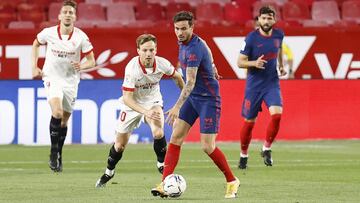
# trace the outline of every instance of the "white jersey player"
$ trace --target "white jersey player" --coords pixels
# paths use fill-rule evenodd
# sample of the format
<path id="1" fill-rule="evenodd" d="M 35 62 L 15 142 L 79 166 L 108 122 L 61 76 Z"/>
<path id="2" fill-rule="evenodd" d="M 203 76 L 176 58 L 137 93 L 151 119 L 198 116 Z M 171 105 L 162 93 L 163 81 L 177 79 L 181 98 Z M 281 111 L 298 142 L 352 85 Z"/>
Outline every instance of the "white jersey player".
<path id="1" fill-rule="evenodd" d="M 74 22 L 76 19 L 76 2 L 71 0 L 65 0 L 59 14 L 60 25 L 46 28 L 39 33 L 33 43 L 32 58 L 33 74 L 33 78 L 42 77 L 47 95 L 47 99 L 51 107 L 52 113 L 50 124 L 51 149 L 49 165 L 54 172 L 62 172 L 62 149 L 65 139 L 67 131 L 67 123 L 72 111 L 77 95 L 79 79 L 79 71 L 91 68 L 95 65 L 94 55 L 92 51 L 93 47 L 85 33 L 79 29 L 74 27 Z M 45 63 L 42 70 L 38 68 L 38 54 L 40 45 L 47 45 Z M 80 64 L 81 53 L 85 55 L 87 62 Z"/>
<path id="2" fill-rule="evenodd" d="M 132 131 L 140 125 L 144 121 L 150 126 L 154 140 L 154 150 L 157 156 L 157 168 L 161 174 L 163 170 L 163 164 L 166 151 L 166 140 L 164 134 L 164 124 L 163 101 L 161 96 L 159 83 L 164 74 L 173 78 L 181 90 L 184 86 L 184 82 L 180 73 L 176 71 L 169 61 L 164 58 L 156 56 L 156 46 L 157 42 L 156 37 L 150 34 L 143 34 L 138 37 L 136 41 L 137 45 L 137 51 L 139 56 L 132 58 L 126 67 L 123 85 L 123 95 L 120 99 L 121 106 L 121 110 L 116 128 L 116 137 L 114 145 L 111 147 L 108 158 L 108 163 L 105 172 L 96 183 L 95 187 L 104 187 L 109 180 L 114 176 L 116 165 L 121 158 L 127 144 Z"/>

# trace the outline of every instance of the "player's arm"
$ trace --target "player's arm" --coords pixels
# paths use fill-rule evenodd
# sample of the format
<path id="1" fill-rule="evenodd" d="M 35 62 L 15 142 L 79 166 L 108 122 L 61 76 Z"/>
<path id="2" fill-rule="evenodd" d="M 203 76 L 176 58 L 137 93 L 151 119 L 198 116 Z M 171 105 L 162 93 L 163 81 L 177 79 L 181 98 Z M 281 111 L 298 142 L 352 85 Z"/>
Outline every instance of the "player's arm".
<path id="1" fill-rule="evenodd" d="M 283 50 L 280 46 L 278 53 L 278 60 L 279 68 L 280 76 L 285 76 L 287 73 L 285 69 L 284 70 L 283 57 Z"/>
<path id="2" fill-rule="evenodd" d="M 180 89 L 181 91 L 184 87 L 185 83 L 183 79 L 181 74 L 177 71 L 175 71 L 175 72 L 172 78 L 173 78 L 173 79 L 175 83 Z"/>
<path id="3" fill-rule="evenodd" d="M 133 91 L 129 91 L 123 90 L 123 100 L 125 104 L 126 105 L 135 111 L 139 112 L 139 113 L 143 114 L 147 117 L 151 119 L 157 120 L 161 121 L 160 113 L 155 111 L 146 109 L 144 108 L 135 101 L 133 97 Z"/>
<path id="4" fill-rule="evenodd" d="M 38 65 L 39 52 L 39 48 L 41 44 L 39 43 L 37 39 L 35 39 L 32 46 L 32 53 L 31 57 L 32 69 L 32 74 L 33 78 L 37 78 L 42 76 L 42 70 L 38 67 L 37 63 Z"/>
<path id="5" fill-rule="evenodd" d="M 254 67 L 260 69 L 264 69 L 264 64 L 268 62 L 267 61 L 263 59 L 264 55 L 261 55 L 257 60 L 251 61 L 248 60 L 248 56 L 240 53 L 237 62 L 237 64 L 239 68 L 243 68 L 247 69 L 251 67 Z"/>
<path id="6" fill-rule="evenodd" d="M 73 67 L 76 71 L 87 70 L 85 69 L 93 68 L 95 65 L 95 60 L 93 51 L 92 51 L 85 56 L 86 57 L 86 61 L 83 63 L 71 61 L 71 63 Z"/>
<path id="7" fill-rule="evenodd" d="M 172 125 L 175 120 L 176 119 L 177 119 L 179 115 L 179 111 L 182 106 L 191 93 L 194 88 L 196 81 L 196 74 L 197 76 L 198 67 L 187 67 L 186 72 L 186 77 L 187 79 L 184 88 L 183 88 L 179 97 L 176 103 L 173 107 L 173 108 L 166 112 L 167 115 L 168 113 L 168 117 L 166 118 L 166 122 L 171 125 Z"/>

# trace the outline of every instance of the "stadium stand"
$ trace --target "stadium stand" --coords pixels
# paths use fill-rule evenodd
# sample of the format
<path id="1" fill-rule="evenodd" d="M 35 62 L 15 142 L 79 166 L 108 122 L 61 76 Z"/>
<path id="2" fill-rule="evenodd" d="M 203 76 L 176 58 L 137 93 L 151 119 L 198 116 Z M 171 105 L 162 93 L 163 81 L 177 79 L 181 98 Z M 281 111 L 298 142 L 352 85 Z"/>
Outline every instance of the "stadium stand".
<path id="1" fill-rule="evenodd" d="M 359 23 L 360 23 L 360 1 L 356 0 L 350 0 L 342 3 L 342 19 L 346 21 L 353 21 Z"/>
<path id="2" fill-rule="evenodd" d="M 197 5 L 195 13 L 197 21 L 207 21 L 213 24 L 220 24 L 223 20 L 223 13 L 221 5 L 217 3 L 202 3 Z"/>
<path id="3" fill-rule="evenodd" d="M 10 22 L 8 27 L 10 28 L 8 29 L 33 29 L 35 28 L 35 24 L 31 21 L 12 21 L 13 22 Z"/>
<path id="4" fill-rule="evenodd" d="M 340 20 L 340 13 L 338 7 L 338 5 L 336 1 L 331 0 L 329 1 L 317 1 L 313 2 L 312 7 L 312 19 L 316 21 L 325 21 L 331 24 L 335 22 Z"/>
<path id="5" fill-rule="evenodd" d="M 118 27 L 148 27 L 151 20 L 152 21 L 168 27 L 171 22 L 172 17 L 179 11 L 184 10 L 189 10 L 194 13 L 199 26 L 228 25 L 235 25 L 251 27 L 253 18 L 258 15 L 258 10 L 261 6 L 268 5 L 274 7 L 277 13 L 278 26 L 282 27 L 303 25 L 305 27 L 321 27 L 325 26 L 342 27 L 355 27 L 360 25 L 360 0 L 192 0 L 194 1 L 186 0 L 78 0 L 78 25 L 85 27 L 99 27 L 103 28 Z M 58 15 L 62 4 L 62 0 L 0 0 L 0 29 L 8 28 L 11 21 L 32 21 L 36 28 L 42 28 L 46 25 L 52 25 L 58 23 Z"/>

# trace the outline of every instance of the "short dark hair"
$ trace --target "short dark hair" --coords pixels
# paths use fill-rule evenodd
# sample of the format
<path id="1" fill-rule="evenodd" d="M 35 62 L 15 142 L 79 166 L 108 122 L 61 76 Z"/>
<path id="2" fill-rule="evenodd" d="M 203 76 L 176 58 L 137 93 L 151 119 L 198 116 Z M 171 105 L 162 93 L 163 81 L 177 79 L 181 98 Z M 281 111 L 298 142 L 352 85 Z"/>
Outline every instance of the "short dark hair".
<path id="1" fill-rule="evenodd" d="M 77 7 L 77 3 L 73 0 L 64 0 L 63 3 L 62 7 L 63 6 L 70 6 L 74 8 L 76 11 Z"/>
<path id="2" fill-rule="evenodd" d="M 191 26 L 193 25 L 194 16 L 192 12 L 188 11 L 181 11 L 177 13 L 176 14 L 173 18 L 173 22 L 175 23 L 181 21 L 188 21 L 190 27 Z"/>
<path id="3" fill-rule="evenodd" d="M 151 34 L 143 34 L 139 36 L 136 40 L 137 49 L 138 48 L 140 48 L 140 44 L 141 45 L 147 42 L 152 41 L 156 44 L 157 44 L 157 40 L 155 36 Z"/>
<path id="4" fill-rule="evenodd" d="M 269 6 L 264 6 L 260 8 L 259 12 L 259 16 L 263 14 L 267 14 L 271 15 L 271 13 L 274 18 L 276 15 L 275 9 L 273 7 Z"/>

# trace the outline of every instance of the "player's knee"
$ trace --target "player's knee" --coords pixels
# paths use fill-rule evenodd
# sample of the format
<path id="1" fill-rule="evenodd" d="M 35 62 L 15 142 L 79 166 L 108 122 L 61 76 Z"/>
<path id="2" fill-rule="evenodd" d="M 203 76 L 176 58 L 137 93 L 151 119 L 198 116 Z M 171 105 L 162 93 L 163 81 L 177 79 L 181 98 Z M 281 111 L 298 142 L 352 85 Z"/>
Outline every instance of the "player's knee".
<path id="1" fill-rule="evenodd" d="M 115 141 L 114 147 L 117 152 L 121 152 L 125 150 L 126 146 L 127 145 L 122 143 L 116 142 Z"/>
<path id="2" fill-rule="evenodd" d="M 53 111 L 52 116 L 56 118 L 63 118 L 63 111 L 61 109 L 57 109 Z"/>
<path id="3" fill-rule="evenodd" d="M 159 139 L 163 137 L 164 135 L 164 133 L 162 129 L 157 129 L 152 132 L 153 134 L 153 138 L 155 139 Z"/>
<path id="4" fill-rule="evenodd" d="M 202 150 L 207 154 L 211 154 L 214 150 L 215 148 L 216 147 L 210 144 L 202 144 Z"/>

